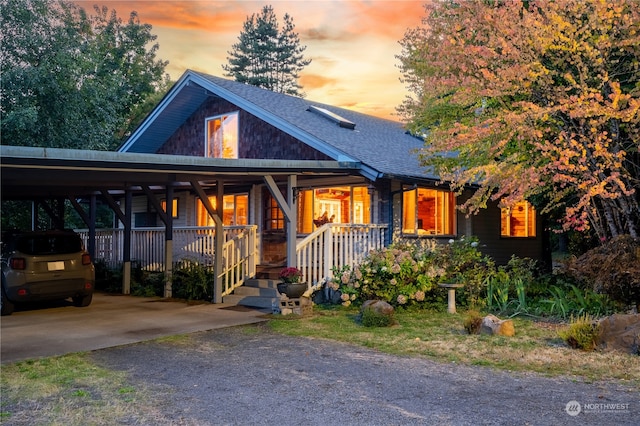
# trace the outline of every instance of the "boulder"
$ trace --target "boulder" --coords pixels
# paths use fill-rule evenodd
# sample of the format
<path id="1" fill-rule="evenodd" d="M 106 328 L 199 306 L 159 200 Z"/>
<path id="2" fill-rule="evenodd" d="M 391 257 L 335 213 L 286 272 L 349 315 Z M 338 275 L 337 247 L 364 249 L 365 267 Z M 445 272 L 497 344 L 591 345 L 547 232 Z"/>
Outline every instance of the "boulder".
<path id="1" fill-rule="evenodd" d="M 498 335 L 509 336 L 515 336 L 515 328 L 512 320 L 509 319 L 505 320 L 501 320 L 497 317 L 490 314 L 483 318 L 482 322 L 480 326 L 480 334 Z"/>
<path id="2" fill-rule="evenodd" d="M 596 338 L 596 345 L 603 350 L 615 350 L 640 355 L 640 314 L 614 314 L 599 321 L 598 326 L 598 335 Z"/>
<path id="3" fill-rule="evenodd" d="M 384 301 L 378 300 L 368 300 L 363 303 L 361 309 L 361 313 L 366 309 L 372 309 L 376 313 L 380 315 L 389 316 L 393 315 L 394 311 L 393 306 L 388 303 Z"/>

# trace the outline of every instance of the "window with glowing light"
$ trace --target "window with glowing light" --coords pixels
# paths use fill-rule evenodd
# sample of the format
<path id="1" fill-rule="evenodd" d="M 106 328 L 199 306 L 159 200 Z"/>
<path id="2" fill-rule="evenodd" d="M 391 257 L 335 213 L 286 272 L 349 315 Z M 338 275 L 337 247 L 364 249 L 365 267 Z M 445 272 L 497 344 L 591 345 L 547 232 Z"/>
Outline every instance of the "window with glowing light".
<path id="1" fill-rule="evenodd" d="M 215 158 L 238 159 L 238 138 L 239 132 L 238 128 L 239 120 L 239 115 L 237 111 L 233 113 L 226 114 L 206 119 L 206 157 Z"/>
<path id="2" fill-rule="evenodd" d="M 418 188 L 416 189 L 403 192 L 402 229 L 403 234 L 408 235 L 454 235 L 456 231 L 455 228 L 455 197 L 452 192 L 425 188 Z"/>
<path id="3" fill-rule="evenodd" d="M 302 190 L 298 192 L 297 207 L 297 234 L 308 234 L 327 223 L 371 224 L 370 195 L 366 187 L 341 186 Z M 273 198 L 269 196 L 267 200 L 265 215 L 265 229 L 284 229 L 284 215 Z"/>
<path id="4" fill-rule="evenodd" d="M 367 224 L 371 223 L 370 200 L 370 195 L 366 187 L 356 186 L 341 186 L 304 190 L 299 192 L 298 203 L 298 218 L 297 231 L 302 234 L 309 233 L 327 223 L 340 223 Z"/>
<path id="5" fill-rule="evenodd" d="M 177 218 L 179 217 L 178 212 L 178 200 L 179 199 L 175 198 L 172 201 L 172 216 L 173 218 Z M 167 203 L 165 199 L 161 200 L 161 206 L 162 210 L 166 213 L 167 209 Z"/>
<path id="6" fill-rule="evenodd" d="M 225 195 L 223 198 L 223 225 L 229 226 L 236 225 L 248 225 L 248 194 L 236 194 L 234 195 Z M 196 222 L 197 226 L 213 226 L 215 225 L 213 220 L 208 213 L 201 200 L 198 198 L 196 209 Z M 216 209 L 217 201 L 215 196 L 209 197 L 209 201 L 214 209 Z"/>
<path id="7" fill-rule="evenodd" d="M 534 207 L 526 201 L 522 201 L 515 204 L 513 207 L 501 209 L 501 237 L 536 237 L 536 212 Z"/>

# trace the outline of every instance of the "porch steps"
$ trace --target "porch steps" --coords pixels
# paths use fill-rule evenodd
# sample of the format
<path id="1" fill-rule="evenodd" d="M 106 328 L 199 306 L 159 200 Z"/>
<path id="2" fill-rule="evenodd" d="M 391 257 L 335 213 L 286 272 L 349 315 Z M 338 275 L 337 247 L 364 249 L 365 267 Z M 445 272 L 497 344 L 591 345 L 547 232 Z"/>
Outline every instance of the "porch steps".
<path id="1" fill-rule="evenodd" d="M 228 303 L 236 305 L 259 308 L 271 309 L 279 307 L 280 299 L 280 295 L 277 290 L 277 284 L 282 281 L 278 279 L 247 279 L 243 285 L 235 289 L 233 293 L 223 297 L 223 303 Z"/>

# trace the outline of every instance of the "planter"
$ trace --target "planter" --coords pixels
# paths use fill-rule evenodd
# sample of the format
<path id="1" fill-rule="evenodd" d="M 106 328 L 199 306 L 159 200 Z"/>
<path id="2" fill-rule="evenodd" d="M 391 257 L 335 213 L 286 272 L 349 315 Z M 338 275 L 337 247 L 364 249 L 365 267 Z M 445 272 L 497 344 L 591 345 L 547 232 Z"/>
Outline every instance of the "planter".
<path id="1" fill-rule="evenodd" d="M 277 288 L 278 292 L 285 295 L 290 298 L 298 298 L 302 296 L 308 288 L 306 283 L 278 283 Z"/>

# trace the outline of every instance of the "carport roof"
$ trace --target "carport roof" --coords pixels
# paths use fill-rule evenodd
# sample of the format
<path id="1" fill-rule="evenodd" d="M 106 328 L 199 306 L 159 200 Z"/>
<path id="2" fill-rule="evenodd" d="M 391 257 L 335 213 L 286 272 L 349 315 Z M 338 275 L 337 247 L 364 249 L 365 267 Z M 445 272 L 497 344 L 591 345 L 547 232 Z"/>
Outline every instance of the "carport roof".
<path id="1" fill-rule="evenodd" d="M 74 195 L 87 195 L 101 190 L 115 191 L 129 189 L 141 185 L 167 185 L 193 181 L 210 182 L 221 180 L 226 184 L 240 184 L 260 183 L 266 175 L 286 177 L 290 175 L 313 176 L 360 175 L 360 162 L 296 160 L 250 159 L 217 159 L 187 156 L 112 152 L 32 147 L 0 146 L 0 168 L 3 199 L 28 199 Z"/>

